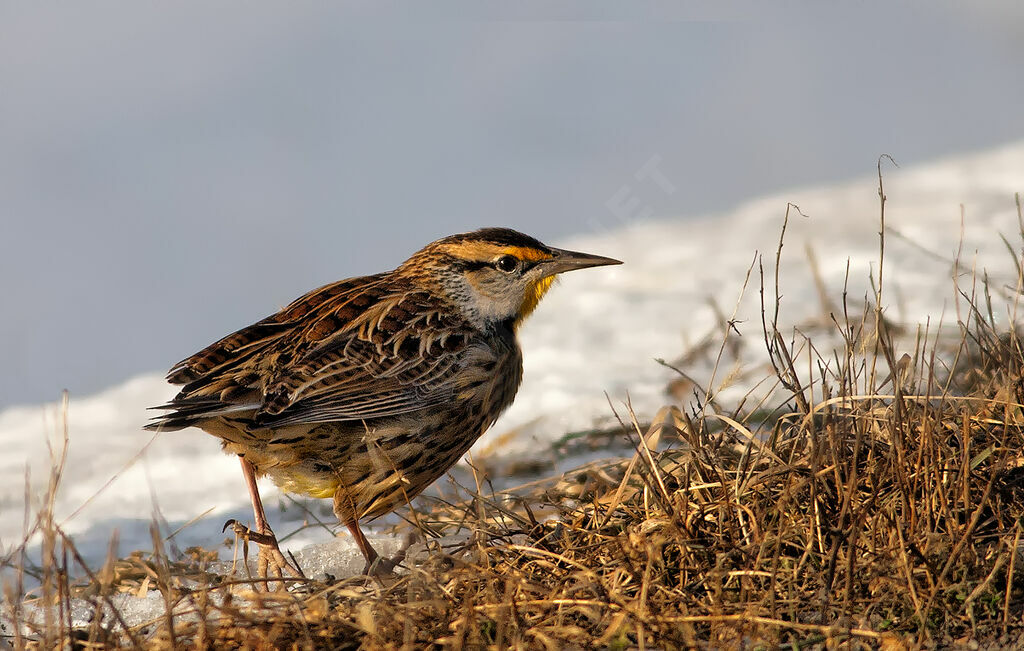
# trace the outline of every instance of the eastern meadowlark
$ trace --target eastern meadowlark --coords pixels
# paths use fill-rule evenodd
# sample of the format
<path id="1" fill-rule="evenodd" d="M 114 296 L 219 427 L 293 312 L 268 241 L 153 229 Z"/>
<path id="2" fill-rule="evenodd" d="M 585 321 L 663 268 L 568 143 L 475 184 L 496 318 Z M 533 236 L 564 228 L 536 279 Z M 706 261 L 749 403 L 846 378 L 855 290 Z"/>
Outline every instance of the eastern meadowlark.
<path id="1" fill-rule="evenodd" d="M 260 545 L 259 572 L 300 574 L 285 561 L 264 513 L 255 479 L 266 474 L 284 490 L 332 500 L 334 512 L 351 533 L 367 561 L 367 571 L 391 572 L 392 564 L 380 558 L 359 529 L 359 520 L 383 515 L 412 499 L 455 464 L 513 401 L 522 377 L 522 356 L 516 335 L 518 326 L 533 311 L 560 272 L 621 263 L 615 259 L 552 248 L 527 235 L 506 228 L 488 228 L 439 239 L 423 248 L 392 272 L 338 281 L 305 294 L 277 313 L 229 335 L 173 366 L 166 379 L 183 387 L 146 429 L 166 431 L 195 426 L 221 439 L 223 450 L 239 457 L 254 509 L 254 530 L 241 529 Z"/>

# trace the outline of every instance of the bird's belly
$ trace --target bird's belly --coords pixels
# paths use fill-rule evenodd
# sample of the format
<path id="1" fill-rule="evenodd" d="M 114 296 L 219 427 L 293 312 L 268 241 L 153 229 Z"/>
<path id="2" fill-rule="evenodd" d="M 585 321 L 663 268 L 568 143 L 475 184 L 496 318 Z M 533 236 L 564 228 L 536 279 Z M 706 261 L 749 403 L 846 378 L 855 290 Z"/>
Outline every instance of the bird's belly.
<path id="1" fill-rule="evenodd" d="M 513 399 L 521 376 L 521 360 L 516 349 L 511 349 L 491 372 L 467 377 L 467 382 L 450 403 L 404 415 L 365 421 L 344 421 L 291 426 L 249 437 L 236 444 L 225 439 L 225 450 L 243 455 L 254 464 L 260 474 L 268 475 L 282 490 L 322 498 L 335 497 L 335 510 L 342 520 L 376 517 L 405 504 L 451 468 L 469 449 Z"/>
<path id="2" fill-rule="evenodd" d="M 340 483 L 336 477 L 319 474 L 312 474 L 301 472 L 283 472 L 279 473 L 272 473 L 271 477 L 277 486 L 285 492 L 299 494 L 317 498 L 330 498 L 334 496 Z"/>
<path id="3" fill-rule="evenodd" d="M 480 436 L 489 422 L 479 417 L 452 418 L 451 413 L 418 413 L 415 418 L 390 419 L 392 422 L 362 425 L 346 422 L 318 424 L 296 442 L 294 437 L 278 437 L 269 441 L 263 449 L 246 451 L 245 456 L 284 491 L 320 498 L 336 497 L 336 508 L 355 518 L 379 516 L 411 500 L 456 463 Z"/>

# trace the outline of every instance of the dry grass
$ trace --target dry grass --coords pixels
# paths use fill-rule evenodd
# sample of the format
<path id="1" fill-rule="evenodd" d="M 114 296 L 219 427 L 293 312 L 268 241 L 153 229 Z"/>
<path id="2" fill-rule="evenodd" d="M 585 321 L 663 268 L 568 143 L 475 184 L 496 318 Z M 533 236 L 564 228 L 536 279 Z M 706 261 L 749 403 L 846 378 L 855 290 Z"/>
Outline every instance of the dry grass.
<path id="1" fill-rule="evenodd" d="M 434 551 L 407 574 L 385 584 L 358 579 L 308 583 L 286 593 L 251 592 L 249 583 L 200 574 L 207 558 L 197 552 L 191 562 L 169 563 L 163 551 L 107 564 L 76 589 L 67 577 L 83 569 L 72 544 L 43 513 L 45 566 L 39 599 L 51 614 L 38 630 L 7 638 L 17 648 L 126 646 L 147 648 L 417 648 L 433 644 L 463 648 L 901 647 L 1024 643 L 1021 542 L 1024 499 L 1024 349 L 1016 327 L 996 326 L 989 284 L 984 279 L 960 291 L 962 311 L 955 338 L 925 330 L 908 337 L 871 307 L 852 317 L 844 293 L 829 328 L 838 345 L 821 348 L 808 338 L 779 332 L 777 301 L 765 299 L 764 340 L 775 368 L 769 400 L 724 412 L 706 392 L 687 411 L 667 406 L 641 428 L 634 413 L 624 413 L 622 432 L 637 444 L 634 456 L 496 494 L 477 487 L 461 504 L 432 503 L 415 515 L 416 527 L 431 535 L 470 532 L 462 543 Z M 76 590 L 101 609 L 118 590 L 158 590 L 176 613 L 139 627 L 120 627 L 116 615 L 99 618 L 88 628 L 71 630 L 67 610 Z M 7 615 L 21 620 L 19 586 L 7 588 Z M 882 304 L 883 268 L 879 265 L 872 305 Z M 727 323 L 721 351 L 730 346 Z"/>

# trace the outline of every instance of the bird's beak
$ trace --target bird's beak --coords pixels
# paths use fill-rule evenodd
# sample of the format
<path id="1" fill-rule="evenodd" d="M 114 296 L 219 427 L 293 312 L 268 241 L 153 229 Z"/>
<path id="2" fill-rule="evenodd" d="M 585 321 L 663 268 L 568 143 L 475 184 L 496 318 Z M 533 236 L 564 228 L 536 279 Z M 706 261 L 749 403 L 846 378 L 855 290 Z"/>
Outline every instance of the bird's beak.
<path id="1" fill-rule="evenodd" d="M 552 249 L 554 257 L 542 263 L 545 277 L 573 270 L 599 266 L 623 264 L 620 260 L 590 254 L 559 249 Z"/>

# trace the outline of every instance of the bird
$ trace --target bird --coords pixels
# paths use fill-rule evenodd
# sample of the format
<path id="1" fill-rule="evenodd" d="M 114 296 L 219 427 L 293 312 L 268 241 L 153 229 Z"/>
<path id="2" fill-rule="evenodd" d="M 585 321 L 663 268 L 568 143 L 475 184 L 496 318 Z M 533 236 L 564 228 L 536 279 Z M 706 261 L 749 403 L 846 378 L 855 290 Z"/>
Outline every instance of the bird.
<path id="1" fill-rule="evenodd" d="M 425 246 L 392 271 L 337 281 L 306 293 L 276 313 L 228 335 L 171 367 L 166 381 L 182 388 L 171 401 L 151 409 L 164 410 L 144 427 L 159 432 L 195 427 L 219 438 L 224 452 L 238 456 L 255 515 L 252 529 L 230 520 L 236 531 L 259 545 L 259 575 L 303 575 L 284 558 L 264 511 L 256 481 L 266 475 L 283 491 L 332 500 L 334 513 L 351 534 L 366 562 L 365 574 L 390 574 L 398 562 L 380 557 L 358 525 L 403 506 L 451 468 L 512 402 L 523 378 L 523 357 L 516 332 L 552 286 L 558 274 L 577 269 L 621 264 L 620 260 L 552 247 L 510 228 L 491 227 L 444 237 Z"/>

